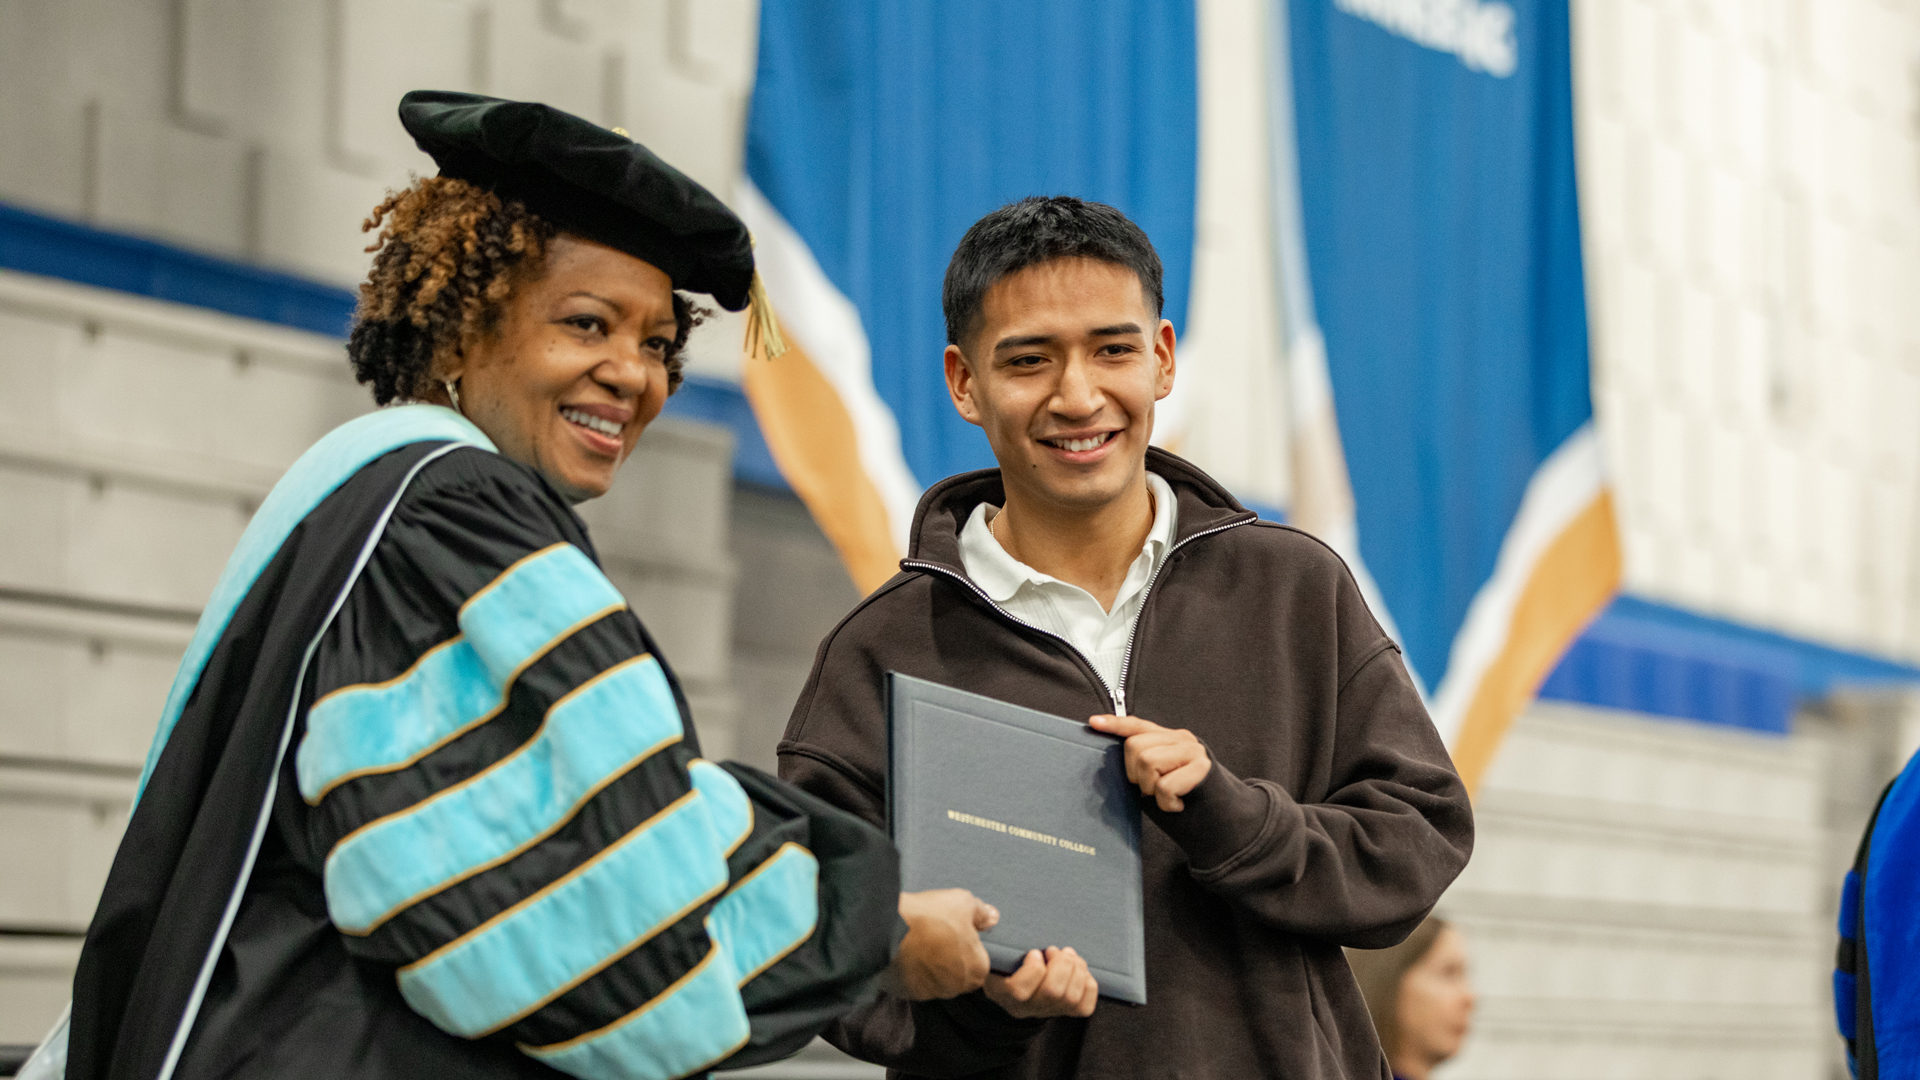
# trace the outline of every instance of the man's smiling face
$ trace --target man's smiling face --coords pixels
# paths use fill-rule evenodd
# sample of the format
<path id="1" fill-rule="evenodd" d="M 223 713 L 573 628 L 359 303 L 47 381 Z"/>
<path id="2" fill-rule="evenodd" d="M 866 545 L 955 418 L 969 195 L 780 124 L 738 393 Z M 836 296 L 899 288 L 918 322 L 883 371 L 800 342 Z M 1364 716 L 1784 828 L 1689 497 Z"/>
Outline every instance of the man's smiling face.
<path id="1" fill-rule="evenodd" d="M 944 360 L 951 396 L 963 417 L 985 430 L 1010 494 L 1057 511 L 1086 513 L 1105 507 L 1144 482 L 1144 457 L 1152 432 L 1154 403 L 1171 391 L 1175 372 L 1173 325 L 1152 312 L 1137 275 L 1124 265 L 1074 256 L 1033 265 L 1000 279 L 985 293 L 980 320 L 962 347 L 949 345 Z"/>

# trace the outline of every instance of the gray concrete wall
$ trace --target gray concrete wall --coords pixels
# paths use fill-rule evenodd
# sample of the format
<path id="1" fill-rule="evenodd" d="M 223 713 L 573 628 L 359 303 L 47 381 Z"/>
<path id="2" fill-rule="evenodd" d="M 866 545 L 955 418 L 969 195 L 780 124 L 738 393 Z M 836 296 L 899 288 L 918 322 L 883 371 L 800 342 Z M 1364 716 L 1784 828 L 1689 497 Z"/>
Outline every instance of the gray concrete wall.
<path id="1" fill-rule="evenodd" d="M 1465 1053 L 1439 1073 L 1443 1080 L 1555 1080 L 1843 1077 L 1846 1071 L 1831 1018 L 1830 983 L 1838 886 L 1872 799 L 1899 764 L 1905 698 L 1832 703 L 1800 717 L 1793 737 L 1781 737 L 1558 703 L 1538 704 L 1515 725 L 1475 800 L 1478 835 L 1474 859 L 1440 906 L 1466 932 L 1480 1007 Z"/>
<path id="2" fill-rule="evenodd" d="M 860 599 L 836 552 L 796 497 L 743 486 L 733 494 L 733 552 L 739 575 L 733 598 L 733 681 L 741 702 L 735 757 L 770 771 L 775 770 L 774 750 L 811 668 L 819 642 Z"/>
<path id="3" fill-rule="evenodd" d="M 604 124 L 623 126 L 691 175 L 725 194 L 738 171 L 740 118 L 751 82 L 758 5 L 751 0 L 8 0 L 0 5 L 0 185 L 1 200 L 352 286 L 365 272 L 359 223 L 385 191 L 432 167 L 399 127 L 394 110 L 402 93 L 415 87 L 473 91 L 549 102 Z"/>

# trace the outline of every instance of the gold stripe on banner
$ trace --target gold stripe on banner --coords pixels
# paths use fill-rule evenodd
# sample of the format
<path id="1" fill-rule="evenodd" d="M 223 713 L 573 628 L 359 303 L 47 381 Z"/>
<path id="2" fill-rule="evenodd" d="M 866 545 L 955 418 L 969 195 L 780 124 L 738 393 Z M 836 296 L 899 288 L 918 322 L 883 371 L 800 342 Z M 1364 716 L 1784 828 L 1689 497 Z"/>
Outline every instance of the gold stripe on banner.
<path id="1" fill-rule="evenodd" d="M 858 436 L 852 417 L 830 383 L 792 335 L 786 335 L 787 351 L 772 360 L 750 355 L 744 366 L 743 388 L 777 466 L 838 552 L 856 587 L 865 595 L 895 575 L 902 555 L 894 540 L 887 509 L 859 457 Z"/>
<path id="2" fill-rule="evenodd" d="M 1554 540 L 1542 554 L 1514 608 L 1505 647 L 1485 671 L 1464 718 L 1452 752 L 1454 763 L 1470 792 L 1475 791 L 1509 727 L 1529 703 L 1570 644 L 1614 596 L 1621 577 L 1621 557 L 1611 494 L 1603 490 Z"/>

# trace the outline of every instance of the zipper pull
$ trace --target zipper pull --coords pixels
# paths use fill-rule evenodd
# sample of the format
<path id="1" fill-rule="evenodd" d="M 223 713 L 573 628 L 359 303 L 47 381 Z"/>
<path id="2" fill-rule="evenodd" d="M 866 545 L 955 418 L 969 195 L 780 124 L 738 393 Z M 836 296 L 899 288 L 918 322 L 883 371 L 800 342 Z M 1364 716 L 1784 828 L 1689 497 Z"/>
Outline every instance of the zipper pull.
<path id="1" fill-rule="evenodd" d="M 1112 693 L 1113 701 L 1116 711 L 1116 715 L 1123 716 L 1127 716 L 1124 688 L 1115 688 Z"/>

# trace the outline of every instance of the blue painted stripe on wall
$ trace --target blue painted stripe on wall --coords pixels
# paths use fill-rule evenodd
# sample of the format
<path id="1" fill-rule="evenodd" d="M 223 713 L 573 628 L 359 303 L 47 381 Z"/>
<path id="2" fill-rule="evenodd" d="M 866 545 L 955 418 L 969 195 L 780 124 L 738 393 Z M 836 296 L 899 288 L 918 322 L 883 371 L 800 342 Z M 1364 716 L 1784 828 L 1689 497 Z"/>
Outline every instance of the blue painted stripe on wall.
<path id="1" fill-rule="evenodd" d="M 618 1078 L 622 1080 L 666 1080 L 698 1072 L 745 1044 L 750 1032 L 749 1021 L 735 984 L 736 976 L 723 948 L 716 943 L 704 962 L 668 992 L 620 1020 L 581 1039 L 548 1047 L 522 1047 L 529 1055 L 574 1076 Z"/>
<path id="2" fill-rule="evenodd" d="M 1650 642 L 1618 639 L 1602 628 L 1577 639 L 1541 687 L 1539 697 L 1780 734 L 1787 734 L 1798 697 L 1791 681 L 1774 669 L 1718 658 L 1665 651 Z"/>
<path id="3" fill-rule="evenodd" d="M 1665 647 L 1674 647 L 1678 634 L 1709 635 L 1732 646 L 1756 650 L 1753 654 L 1774 661 L 1782 650 L 1793 655 L 1788 670 L 1802 695 L 1820 696 L 1837 686 L 1866 686 L 1920 682 L 1920 666 L 1880 656 L 1840 649 L 1784 634 L 1714 617 L 1630 595 L 1617 598 L 1601 619 L 1630 622 L 1638 632 L 1651 635 L 1657 628 L 1670 634 L 1659 642 Z"/>
<path id="4" fill-rule="evenodd" d="M 747 797 L 734 780 L 715 765 L 697 763 L 689 770 L 694 790 L 673 808 L 636 828 L 563 883 L 400 972 L 399 985 L 409 1004 L 445 1030 L 466 1037 L 475 1037 L 515 1022 L 641 944 L 726 885 L 728 872 L 722 848 L 731 835 L 716 828 L 716 818 L 738 818 Z"/>
<path id="5" fill-rule="evenodd" d="M 91 227 L 0 203 L 0 268 L 62 279 L 219 311 L 341 338 L 345 338 L 356 302 L 355 292 L 268 269 Z"/>
<path id="6" fill-rule="evenodd" d="M 682 738 L 682 717 L 657 660 L 645 655 L 608 670 L 553 705 L 536 737 L 480 774 L 413 807 L 362 828 L 337 844 L 326 860 L 323 882 L 330 915 L 343 932 L 365 933 L 420 898 L 501 862 L 552 832 L 596 792 L 649 755 Z"/>
<path id="7" fill-rule="evenodd" d="M 742 984 L 803 943 L 814 931 L 818 918 L 818 862 L 812 854 L 797 844 L 788 844 L 754 871 L 716 904 L 707 922 L 710 935 L 723 944 Z"/>
<path id="8" fill-rule="evenodd" d="M 1838 687 L 1920 683 L 1920 668 L 1888 659 L 1849 652 L 1631 596 L 1621 596 L 1582 633 L 1541 687 L 1539 697 L 1780 734 L 1790 730 L 1792 714 L 1803 701 L 1821 697 Z"/>

